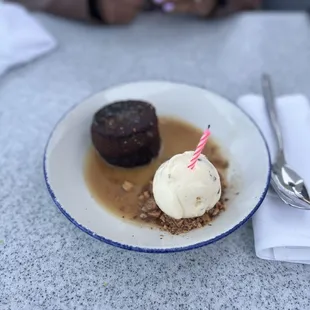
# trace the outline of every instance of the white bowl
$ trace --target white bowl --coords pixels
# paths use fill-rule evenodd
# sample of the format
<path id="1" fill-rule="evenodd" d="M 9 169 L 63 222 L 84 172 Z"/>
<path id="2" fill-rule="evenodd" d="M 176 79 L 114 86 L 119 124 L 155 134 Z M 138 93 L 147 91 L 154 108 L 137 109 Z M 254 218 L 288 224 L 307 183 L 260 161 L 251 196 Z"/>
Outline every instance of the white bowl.
<path id="1" fill-rule="evenodd" d="M 57 124 L 48 141 L 44 156 L 44 171 L 47 187 L 56 205 L 69 220 L 83 231 L 100 240 L 112 245 L 131 250 L 156 253 L 163 252 L 172 252 L 192 249 L 212 243 L 226 236 L 238 228 L 250 218 L 262 203 L 267 192 L 270 178 L 270 159 L 269 152 L 262 134 L 251 119 L 239 108 L 227 100 L 206 90 L 191 86 L 164 82 L 138 82 L 112 88 L 99 93 L 87 99 L 69 111 Z M 181 235 L 174 235 L 124 220 L 111 213 L 101 206 L 92 198 L 85 182 L 83 172 L 85 157 L 91 144 L 90 133 L 90 127 L 93 115 L 101 107 L 114 101 L 126 99 L 139 99 L 149 101 L 155 105 L 158 115 L 168 115 L 180 118 L 205 130 L 206 124 L 211 124 L 213 136 L 225 152 L 230 164 L 228 171 L 228 180 L 230 184 L 228 191 L 229 199 L 226 210 L 209 226 L 203 227 Z"/>

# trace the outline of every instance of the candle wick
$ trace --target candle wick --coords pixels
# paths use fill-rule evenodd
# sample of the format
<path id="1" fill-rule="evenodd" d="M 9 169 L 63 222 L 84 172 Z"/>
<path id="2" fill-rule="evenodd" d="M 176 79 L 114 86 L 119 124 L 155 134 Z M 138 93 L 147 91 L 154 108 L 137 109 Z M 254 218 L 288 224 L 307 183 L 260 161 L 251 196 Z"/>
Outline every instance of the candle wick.
<path id="1" fill-rule="evenodd" d="M 208 129 L 210 129 L 210 125 L 208 125 Z"/>

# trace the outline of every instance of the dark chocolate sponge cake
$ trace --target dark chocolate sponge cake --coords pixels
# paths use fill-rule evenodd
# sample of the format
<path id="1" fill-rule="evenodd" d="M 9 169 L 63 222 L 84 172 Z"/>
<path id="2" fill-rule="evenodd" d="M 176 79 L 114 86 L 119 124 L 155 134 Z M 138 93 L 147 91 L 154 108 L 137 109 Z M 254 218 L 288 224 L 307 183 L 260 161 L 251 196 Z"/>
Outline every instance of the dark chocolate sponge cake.
<path id="1" fill-rule="evenodd" d="M 150 103 L 134 100 L 127 100 L 113 103 L 102 108 L 94 115 L 91 130 L 92 140 L 93 144 L 103 159 L 112 165 L 124 167 L 133 167 L 148 164 L 152 159 L 158 155 L 160 147 L 160 137 L 158 127 L 158 122 L 155 109 Z"/>

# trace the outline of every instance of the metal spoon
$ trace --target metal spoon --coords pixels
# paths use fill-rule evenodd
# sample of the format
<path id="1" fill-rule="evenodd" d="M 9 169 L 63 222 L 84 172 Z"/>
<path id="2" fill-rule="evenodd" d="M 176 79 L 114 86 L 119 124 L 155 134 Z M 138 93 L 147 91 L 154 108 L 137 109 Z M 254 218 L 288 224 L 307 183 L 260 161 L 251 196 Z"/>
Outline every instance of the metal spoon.
<path id="1" fill-rule="evenodd" d="M 303 179 L 291 167 L 287 165 L 284 152 L 283 141 L 274 100 L 274 99 L 270 76 L 265 74 L 262 77 L 262 87 L 264 99 L 265 101 L 270 122 L 274 131 L 278 148 L 276 159 L 272 167 L 271 180 L 271 184 L 275 191 L 282 200 L 293 207 L 306 210 L 310 210 L 310 201 L 309 194 Z"/>
<path id="2" fill-rule="evenodd" d="M 301 202 L 297 196 L 292 196 L 292 191 L 291 193 L 290 191 L 288 196 L 284 191 L 281 191 L 277 184 L 271 178 L 271 182 L 270 193 L 272 197 L 276 197 L 278 198 L 280 197 L 282 201 L 291 206 L 300 209 L 309 209 L 309 206 L 302 201 Z"/>

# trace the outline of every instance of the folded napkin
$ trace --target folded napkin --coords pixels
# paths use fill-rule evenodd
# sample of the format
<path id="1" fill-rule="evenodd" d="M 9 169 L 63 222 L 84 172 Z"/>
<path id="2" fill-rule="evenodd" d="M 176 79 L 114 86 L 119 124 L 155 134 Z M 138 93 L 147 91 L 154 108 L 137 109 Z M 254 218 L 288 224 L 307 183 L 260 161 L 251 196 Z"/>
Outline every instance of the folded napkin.
<path id="1" fill-rule="evenodd" d="M 310 264 L 310 211 L 298 210 L 286 205 L 278 198 L 273 195 L 267 195 L 266 199 L 253 217 L 253 225 L 256 255 L 263 259 L 291 262 Z M 310 105 L 308 101 L 304 96 L 298 95 L 292 95 L 278 98 L 276 104 L 283 135 L 285 152 L 288 164 L 293 168 L 303 177 L 310 191 L 310 143 L 308 143 L 310 132 Z M 261 129 L 266 139 L 270 149 L 272 160 L 275 158 L 276 150 L 276 146 L 275 139 L 268 118 L 263 100 L 260 96 L 251 95 L 247 95 L 238 99 L 238 105 L 248 114 L 253 118 Z"/>
<path id="2" fill-rule="evenodd" d="M 8 4 L 0 2 L 0 76 L 9 69 L 14 66 L 28 62 L 52 50 L 56 45 L 55 41 L 22 6 L 14 4 Z"/>

